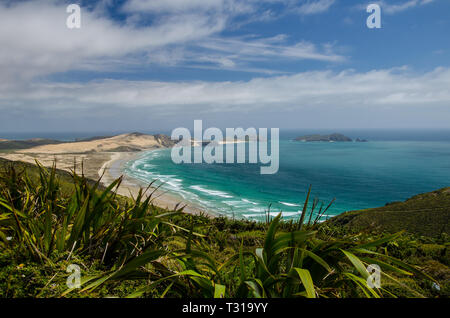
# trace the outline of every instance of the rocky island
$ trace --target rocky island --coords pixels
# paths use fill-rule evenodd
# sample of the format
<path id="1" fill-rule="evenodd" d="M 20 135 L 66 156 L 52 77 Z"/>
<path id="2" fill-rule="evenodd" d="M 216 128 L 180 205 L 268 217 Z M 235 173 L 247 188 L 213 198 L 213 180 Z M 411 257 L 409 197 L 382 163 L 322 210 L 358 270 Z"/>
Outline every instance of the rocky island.
<path id="1" fill-rule="evenodd" d="M 294 139 L 295 141 L 310 142 L 350 142 L 354 141 L 350 138 L 344 135 L 336 133 L 328 135 L 323 135 L 317 134 L 301 136 Z"/>
<path id="2" fill-rule="evenodd" d="M 350 138 L 342 134 L 336 133 L 332 133 L 334 134 L 324 135 L 316 134 L 301 136 L 294 139 L 295 141 L 308 142 L 353 142 L 353 140 Z M 356 142 L 367 142 L 367 140 L 358 138 L 354 141 Z"/>

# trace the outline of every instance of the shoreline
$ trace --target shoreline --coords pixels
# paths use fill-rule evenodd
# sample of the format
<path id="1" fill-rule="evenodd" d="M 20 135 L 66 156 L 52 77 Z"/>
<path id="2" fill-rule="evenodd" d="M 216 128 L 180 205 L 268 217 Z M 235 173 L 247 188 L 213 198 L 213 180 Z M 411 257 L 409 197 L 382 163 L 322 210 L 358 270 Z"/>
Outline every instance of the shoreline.
<path id="1" fill-rule="evenodd" d="M 0 157 L 12 161 L 18 161 L 35 164 L 35 160 L 39 161 L 44 167 L 51 168 L 56 161 L 56 168 L 62 170 L 73 173 L 74 168 L 79 174 L 82 168 L 85 176 L 93 180 L 97 180 L 102 176 L 101 184 L 107 187 L 116 179 L 123 176 L 123 181 L 116 193 L 131 198 L 136 196 L 141 188 L 146 189 L 149 185 L 126 174 L 124 170 L 124 165 L 131 160 L 135 159 L 149 151 L 157 150 L 162 148 L 149 148 L 138 151 L 122 152 L 104 152 L 82 153 L 50 153 L 34 152 L 26 153 L 18 152 L 0 153 Z M 212 218 L 219 216 L 219 215 L 207 210 L 172 193 L 160 189 L 155 191 L 152 201 L 154 205 L 164 209 L 173 210 L 177 204 L 185 207 L 182 212 L 197 215 L 202 214 Z"/>
<path id="2" fill-rule="evenodd" d="M 117 179 L 122 176 L 123 180 L 117 192 L 118 194 L 129 197 L 136 197 L 140 189 L 145 189 L 148 185 L 141 181 L 126 174 L 124 167 L 127 162 L 137 159 L 145 153 L 151 151 L 157 150 L 161 148 L 149 149 L 137 152 L 118 152 L 112 153 L 109 160 L 104 162 L 98 171 L 98 177 L 102 177 L 101 183 L 103 186 L 107 186 Z M 179 197 L 175 194 L 168 191 L 158 189 L 154 193 L 155 197 L 151 200 L 154 205 L 167 210 L 173 210 L 176 205 L 186 206 L 184 207 L 183 212 L 196 215 L 203 214 L 213 218 L 219 216 L 209 211 L 208 211 L 201 207 L 197 206 L 191 202 Z M 156 189 L 155 187 L 151 187 L 151 189 Z"/>

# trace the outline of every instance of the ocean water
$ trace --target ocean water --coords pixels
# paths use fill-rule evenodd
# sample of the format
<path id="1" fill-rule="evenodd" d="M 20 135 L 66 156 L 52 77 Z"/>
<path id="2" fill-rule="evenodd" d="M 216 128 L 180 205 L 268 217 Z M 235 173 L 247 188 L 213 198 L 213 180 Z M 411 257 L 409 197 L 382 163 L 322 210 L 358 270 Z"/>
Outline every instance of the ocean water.
<path id="1" fill-rule="evenodd" d="M 351 132 L 346 134 L 353 138 L 359 137 L 369 139 L 367 143 L 308 143 L 292 141 L 293 137 L 303 134 L 299 132 L 287 132 L 282 135 L 280 142 L 280 164 L 279 173 L 272 175 L 260 175 L 260 164 L 174 164 L 171 160 L 170 149 L 157 150 L 144 153 L 138 158 L 126 164 L 124 173 L 143 182 L 159 181 L 163 188 L 204 209 L 217 214 L 257 220 L 262 220 L 270 204 L 270 214 L 275 215 L 281 212 L 285 219 L 298 218 L 308 187 L 312 184 L 312 197 L 316 197 L 326 206 L 334 197 L 336 200 L 323 219 L 347 211 L 382 206 L 389 202 L 404 200 L 414 195 L 450 186 L 450 136 L 448 132 L 440 133 L 407 133 L 397 134 L 382 132 Z"/>

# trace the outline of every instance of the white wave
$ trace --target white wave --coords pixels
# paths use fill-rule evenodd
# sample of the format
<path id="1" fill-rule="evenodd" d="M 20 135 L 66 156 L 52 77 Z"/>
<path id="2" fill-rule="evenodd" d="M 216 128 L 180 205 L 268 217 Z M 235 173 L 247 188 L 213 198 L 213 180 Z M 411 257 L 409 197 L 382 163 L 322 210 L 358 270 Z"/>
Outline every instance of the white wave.
<path id="1" fill-rule="evenodd" d="M 233 196 L 225 192 L 220 191 L 216 190 L 209 190 L 197 185 L 196 185 L 188 187 L 194 190 L 198 191 L 214 196 L 216 196 L 224 198 L 233 198 Z"/>
<path id="2" fill-rule="evenodd" d="M 285 217 L 293 216 L 297 216 L 300 214 L 297 212 L 282 212 L 282 216 Z M 270 215 L 272 216 L 276 216 L 280 213 L 278 212 L 271 212 Z"/>
<path id="3" fill-rule="evenodd" d="M 180 189 L 182 187 L 181 183 L 174 182 L 168 181 L 166 181 L 166 184 L 176 189 Z"/>
<path id="4" fill-rule="evenodd" d="M 223 201 L 224 204 L 235 207 L 244 207 L 247 205 L 241 201 L 233 200 L 231 201 Z"/>
<path id="5" fill-rule="evenodd" d="M 258 203 L 251 201 L 247 199 L 242 199 L 243 202 L 249 203 L 255 205 L 259 204 Z"/>
<path id="6" fill-rule="evenodd" d="M 300 205 L 286 202 L 280 202 L 282 201 L 278 202 L 286 206 L 296 207 L 300 207 Z"/>

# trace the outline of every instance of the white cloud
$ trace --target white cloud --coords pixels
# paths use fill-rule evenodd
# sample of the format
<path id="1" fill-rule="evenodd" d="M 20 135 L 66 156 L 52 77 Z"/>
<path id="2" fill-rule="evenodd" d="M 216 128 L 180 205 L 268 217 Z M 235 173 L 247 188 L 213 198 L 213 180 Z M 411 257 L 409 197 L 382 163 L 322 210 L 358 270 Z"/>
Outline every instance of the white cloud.
<path id="1" fill-rule="evenodd" d="M 2 46 L 0 53 L 0 79 L 11 81 L 25 81 L 56 73 L 79 69 L 102 70 L 107 66 L 112 67 L 138 62 L 144 64 L 148 62 L 175 65 L 187 62 L 191 68 L 196 62 L 209 61 L 216 67 L 228 69 L 238 66 L 243 69 L 253 69 L 245 64 L 251 59 L 280 58 L 320 60 L 330 62 L 342 61 L 344 59 L 326 47 L 321 48 L 311 43 L 304 42 L 288 44 L 281 41 L 269 43 L 270 39 L 261 38 L 249 41 L 236 38 L 224 38 L 220 33 L 227 28 L 230 17 L 237 13 L 255 9 L 258 2 L 253 0 L 240 4 L 234 0 L 210 0 L 205 7 L 203 0 L 181 1 L 191 10 L 158 16 L 145 26 L 138 26 L 132 18 L 121 24 L 114 22 L 102 13 L 98 6 L 92 11 L 86 8 L 82 9 L 82 29 L 67 29 L 65 23 L 68 15 L 63 4 L 59 1 L 36 1 L 0 4 L 0 42 Z M 125 8 L 137 10 L 141 7 L 148 10 L 173 12 L 178 10 L 181 0 L 150 1 L 146 2 L 130 0 Z M 203 12 L 200 8 L 222 8 L 217 12 Z M 203 48 L 208 51 L 198 53 L 198 48 Z M 275 70 L 260 70 L 264 72 L 271 72 Z M 212 65 L 197 65 L 201 67 L 207 67 Z M 268 1 L 286 1 L 284 0 L 263 0 Z M 215 45 L 217 49 L 207 47 Z"/>
<path id="2" fill-rule="evenodd" d="M 305 15 L 321 13 L 327 11 L 337 0 L 129 0 L 122 8 L 126 12 L 166 13 L 178 13 L 195 11 L 196 12 L 202 12 L 211 11 L 220 12 L 229 16 L 241 15 L 258 12 L 261 7 L 267 4 L 277 4 L 286 11 L 295 12 Z"/>
<path id="3" fill-rule="evenodd" d="M 144 10 L 150 13 L 164 13 L 143 26 L 130 19 L 120 24 L 111 20 L 99 10 L 82 10 L 82 29 L 70 30 L 65 27 L 66 14 L 65 7 L 56 1 L 19 2 L 8 5 L 0 4 L 0 107 L 3 118 L 20 117 L 20 113 L 50 113 L 64 121 L 75 115 L 89 117 L 100 109 L 113 108 L 125 114 L 132 109 L 147 109 L 162 116 L 175 115 L 182 119 L 195 109 L 199 113 L 256 111 L 262 112 L 279 108 L 285 111 L 319 107 L 326 111 L 333 109 L 353 110 L 358 109 L 383 109 L 387 107 L 399 108 L 407 112 L 410 107 L 448 107 L 450 103 L 450 69 L 442 68 L 423 74 L 417 74 L 405 69 L 376 70 L 369 72 L 346 71 L 342 72 L 318 71 L 280 75 L 266 66 L 258 68 L 254 63 L 266 64 L 270 61 L 312 60 L 333 63 L 345 60 L 330 43 L 321 45 L 304 41 L 293 43 L 285 34 L 271 37 L 252 36 L 226 37 L 221 33 L 229 26 L 230 18 L 247 10 L 255 10 L 258 1 L 250 0 L 233 9 L 227 8 L 234 1 L 214 0 L 203 11 L 199 9 L 199 0 L 189 2 L 191 7 L 178 13 L 177 0 L 156 1 Z M 152 81 L 101 80 L 73 83 L 59 83 L 48 79 L 47 75 L 80 69 L 113 71 L 128 66 L 135 68 L 144 67 L 149 63 L 258 72 L 278 76 L 254 78 L 248 81 L 230 81 L 218 82 L 196 81 L 174 82 Z M 303 14 L 313 14 L 328 9 L 324 1 L 295 2 L 310 6 Z M 124 10 L 138 10 L 138 1 L 130 1 Z M 267 2 L 279 2 L 287 7 L 293 5 L 291 0 L 263 0 Z"/>
<path id="4" fill-rule="evenodd" d="M 389 14 L 393 14 L 405 11 L 406 10 L 425 5 L 433 2 L 435 0 L 401 0 L 403 1 L 393 3 L 392 1 L 388 2 L 386 1 L 382 1 L 374 2 L 379 4 L 381 4 L 380 5 L 385 13 Z"/>
<path id="5" fill-rule="evenodd" d="M 312 43 L 303 41 L 291 44 L 287 44 L 287 36 L 280 34 L 280 35 L 268 38 L 250 37 L 236 37 L 230 38 L 210 37 L 205 40 L 194 42 L 191 46 L 192 50 L 186 50 L 173 48 L 152 54 L 149 59 L 164 60 L 167 56 L 171 56 L 170 61 L 176 63 L 184 65 L 195 65 L 202 64 L 204 67 L 253 72 L 268 73 L 278 73 L 263 64 L 276 60 L 290 61 L 299 60 L 313 60 L 334 63 L 345 61 L 345 57 L 333 52 L 336 49 L 330 44 L 326 44 L 318 46 Z M 264 69 L 255 69 L 246 65 L 251 63 L 259 63 L 264 65 Z"/>
<path id="6" fill-rule="evenodd" d="M 319 106 L 331 109 L 367 108 L 372 109 L 387 107 L 399 107 L 406 111 L 412 106 L 418 105 L 430 107 L 450 105 L 450 69 L 442 68 L 423 74 L 415 74 L 406 68 L 378 70 L 362 73 L 350 70 L 337 73 L 329 71 L 319 71 L 299 73 L 294 75 L 265 78 L 256 78 L 249 81 L 223 82 L 171 82 L 108 80 L 85 83 L 68 84 L 56 83 L 35 83 L 21 90 L 10 90 L 0 91 L 0 105 L 7 106 L 12 102 L 43 110 L 67 109 L 69 104 L 72 110 L 94 109 L 103 106 L 112 106 L 124 109 L 136 107 L 150 109 L 156 113 L 170 111 L 182 117 L 194 108 L 204 112 L 224 112 L 236 110 L 264 110 L 282 107 L 283 111 Z"/>
<path id="7" fill-rule="evenodd" d="M 227 39 L 213 38 L 199 45 L 203 48 L 249 58 L 263 58 L 268 57 L 272 58 L 277 57 L 299 59 L 303 59 L 320 60 L 334 62 L 343 61 L 343 57 L 331 52 L 321 52 L 314 44 L 307 42 L 301 42 L 291 45 L 283 44 L 286 38 L 283 34 L 272 38 L 252 39 L 235 39 L 237 38 Z M 325 46 L 325 50 L 321 51 L 330 51 L 329 46 Z"/>
<path id="8" fill-rule="evenodd" d="M 164 12 L 171 12 L 175 11 L 184 12 L 188 10 L 208 9 L 213 8 L 217 8 L 223 6 L 225 0 L 210 0 L 206 1 L 202 0 L 193 0 L 189 1 L 183 0 L 129 0 L 124 6 L 125 11 L 131 11 L 135 12 L 137 11 Z"/>
<path id="9" fill-rule="evenodd" d="M 44 1 L 33 1 L 6 6 L 0 5 L 0 42 L 2 46 L 0 53 L 0 60 L 1 78 L 29 80 L 36 76 L 46 75 L 78 68 L 80 64 L 93 60 L 114 59 L 168 45 L 184 43 L 211 35 L 223 29 L 225 21 L 202 15 L 185 15 L 176 19 L 170 18 L 160 21 L 149 27 L 136 28 L 129 25 L 119 25 L 106 18 L 86 10 L 82 10 L 82 29 L 68 29 L 65 24 L 67 16 L 65 6 L 50 4 Z"/>
<path id="10" fill-rule="evenodd" d="M 221 11 L 235 14 L 253 11 L 255 2 L 254 1 L 218 0 L 188 0 L 190 1 L 182 0 L 130 0 L 123 5 L 123 10 L 127 12 L 136 12 L 166 13 L 182 13 L 196 11 L 196 12 L 201 11 L 203 12 L 212 10 L 217 11 Z"/>
<path id="11" fill-rule="evenodd" d="M 303 4 L 298 8 L 298 12 L 305 15 L 321 13 L 327 11 L 335 2 L 335 0 L 318 0 L 310 1 L 308 0 L 307 2 Z"/>

